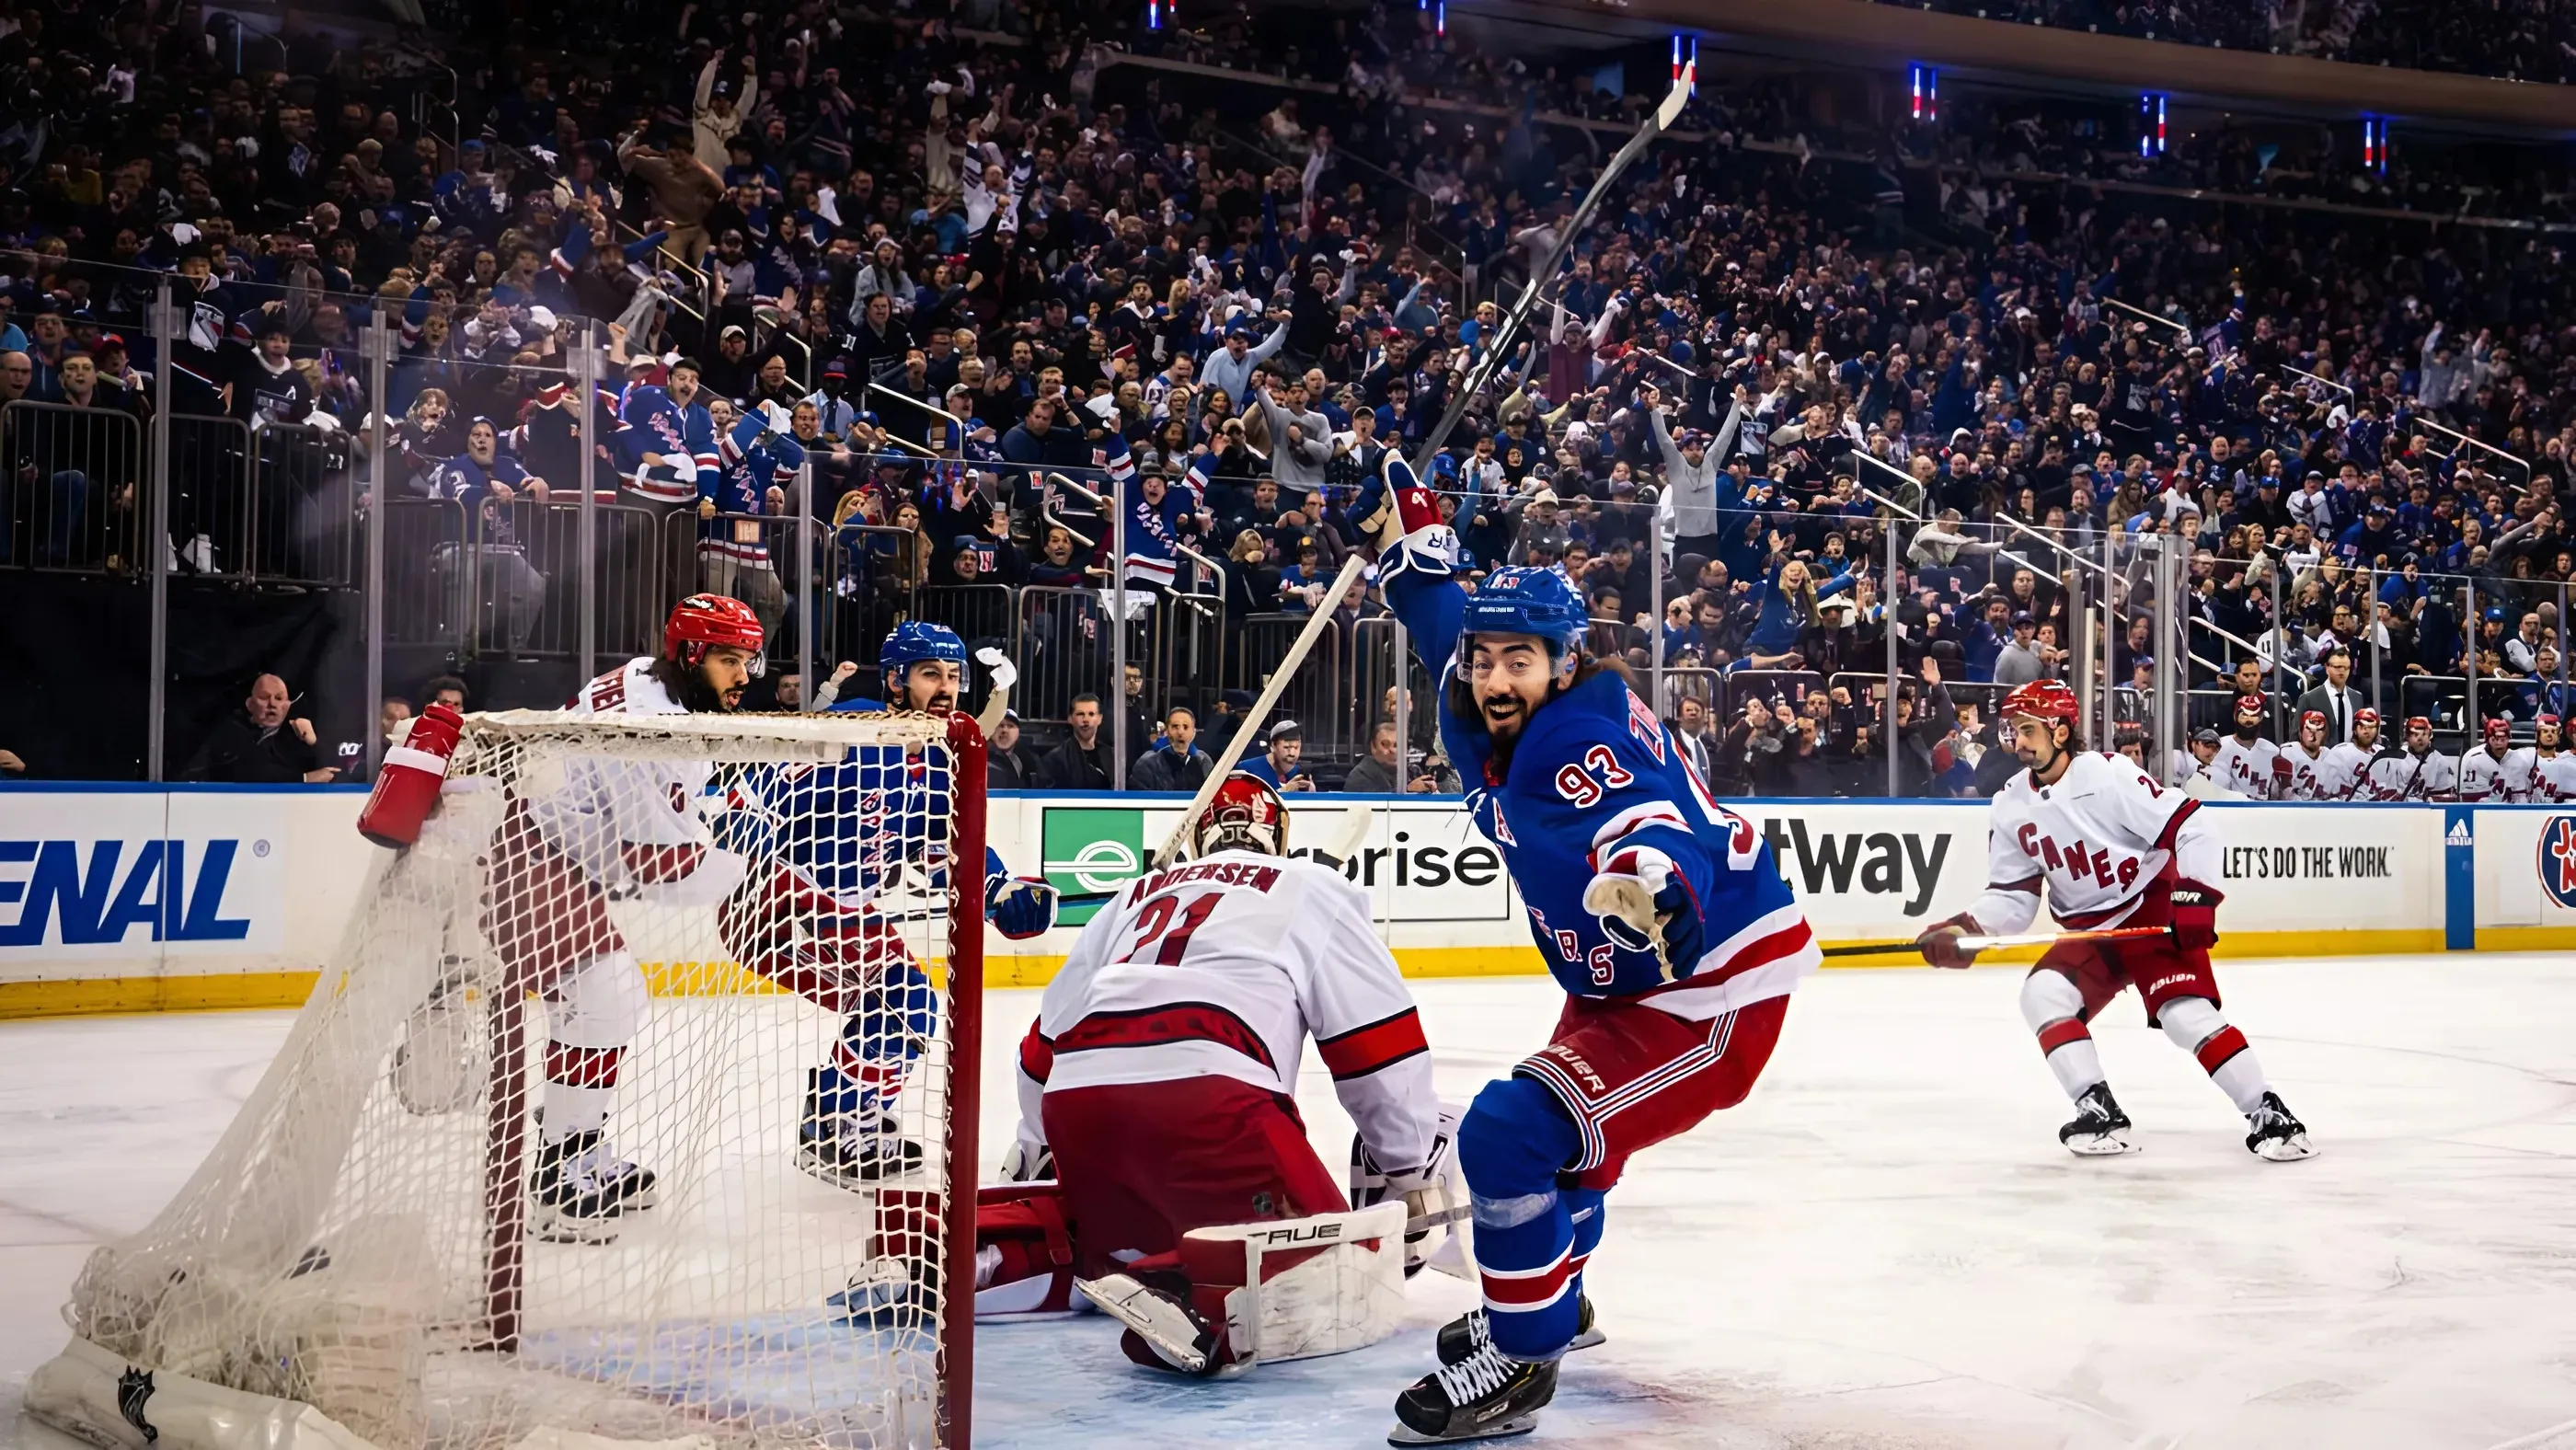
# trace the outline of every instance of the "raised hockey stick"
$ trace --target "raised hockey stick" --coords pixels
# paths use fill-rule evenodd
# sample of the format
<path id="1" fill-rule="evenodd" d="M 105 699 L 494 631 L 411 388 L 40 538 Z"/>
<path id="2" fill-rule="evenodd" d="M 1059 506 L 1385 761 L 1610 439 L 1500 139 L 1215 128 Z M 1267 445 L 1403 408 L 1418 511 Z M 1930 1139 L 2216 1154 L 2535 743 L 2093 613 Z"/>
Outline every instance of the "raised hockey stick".
<path id="1" fill-rule="evenodd" d="M 2056 933 L 2039 932 L 2010 935 L 1985 935 L 1963 934 L 1956 941 L 1961 951 L 1974 952 L 2034 945 L 2135 940 L 2165 936 L 2169 929 L 2161 927 L 2129 927 L 2099 930 Z M 1828 958 L 1909 953 L 1918 950 L 1918 939 L 1911 939 L 1845 944 L 1821 949 L 1821 955 Z"/>
<path id="2" fill-rule="evenodd" d="M 1566 223 L 1531 282 L 1504 317 L 1489 348 L 1418 449 L 1413 465 L 1417 474 L 1428 474 L 1434 458 L 1473 402 L 1487 388 L 1513 349 L 1513 336 L 1522 329 L 1547 280 L 1554 278 L 1571 246 L 1621 173 L 1681 114 L 1695 84 L 1695 66 L 1684 71 L 1666 97 L 1627 143 L 1611 158 Z M 1347 559 L 1317 609 L 1279 664 L 1211 772 L 1152 861 L 1157 868 L 1173 859 L 1195 822 L 1258 731 L 1278 697 L 1310 651 L 1333 613 L 1332 603 L 1343 597 L 1368 563 L 1365 546 Z"/>

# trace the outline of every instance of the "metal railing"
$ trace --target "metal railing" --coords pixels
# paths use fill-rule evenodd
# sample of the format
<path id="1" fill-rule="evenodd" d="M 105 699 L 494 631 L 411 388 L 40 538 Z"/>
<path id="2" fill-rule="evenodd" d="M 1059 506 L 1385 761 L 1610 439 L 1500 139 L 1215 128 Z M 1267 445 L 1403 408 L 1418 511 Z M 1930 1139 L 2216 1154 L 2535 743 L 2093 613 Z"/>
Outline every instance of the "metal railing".
<path id="1" fill-rule="evenodd" d="M 137 552 L 142 533 L 138 486 L 145 480 L 146 451 L 142 421 L 129 411 L 18 399 L 0 409 L 0 500 L 0 568 L 115 575 L 129 575 L 141 567 Z"/>

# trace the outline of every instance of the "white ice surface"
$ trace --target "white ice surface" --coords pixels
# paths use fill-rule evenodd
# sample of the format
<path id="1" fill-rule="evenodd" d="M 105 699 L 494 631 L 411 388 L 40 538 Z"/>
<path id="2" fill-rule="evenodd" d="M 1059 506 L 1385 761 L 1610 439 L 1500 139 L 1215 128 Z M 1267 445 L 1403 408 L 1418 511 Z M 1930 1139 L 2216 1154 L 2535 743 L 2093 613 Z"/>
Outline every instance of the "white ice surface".
<path id="1" fill-rule="evenodd" d="M 1536 1442 L 1653 1447 L 2355 1447 L 2576 1450 L 2576 965 L 2533 955 L 2225 965 L 2229 1011 L 2324 1151 L 2311 1162 L 2270 1166 L 2245 1153 L 2240 1122 L 2198 1068 L 2123 1002 L 2095 1030 L 2144 1153 L 2079 1162 L 2053 1140 L 2066 1108 L 2015 1013 L 2016 972 L 1827 972 L 1799 993 L 1779 1051 L 1750 1102 L 1641 1157 L 1610 1201 L 1609 1232 L 1586 1277 L 1611 1342 L 1572 1359 Z M 285 1033 L 284 1013 L 0 1023 L 0 1431 L 11 1423 L 26 1372 L 61 1345 L 58 1305 L 90 1246 L 143 1224 L 208 1148 Z M 1367 1446 L 1382 1443 L 1392 1394 L 1429 1366 L 1429 1327 L 1471 1302 L 1467 1285 L 1429 1275 L 1414 1285 L 1416 1328 L 1368 1352 L 1263 1369 L 1230 1384 L 1179 1383 L 1127 1365 L 1103 1320 L 988 1327 L 978 1338 L 977 1441 L 991 1447 Z M 1538 978 L 1417 983 L 1444 1093 L 1460 1099 L 1543 1039 L 1558 997 Z M 1008 1139 L 1011 1052 L 1037 998 L 1015 991 L 991 1002 L 984 1146 L 988 1165 Z M 1342 1162 L 1350 1129 L 1311 1059 L 1301 1094 L 1320 1154 Z"/>

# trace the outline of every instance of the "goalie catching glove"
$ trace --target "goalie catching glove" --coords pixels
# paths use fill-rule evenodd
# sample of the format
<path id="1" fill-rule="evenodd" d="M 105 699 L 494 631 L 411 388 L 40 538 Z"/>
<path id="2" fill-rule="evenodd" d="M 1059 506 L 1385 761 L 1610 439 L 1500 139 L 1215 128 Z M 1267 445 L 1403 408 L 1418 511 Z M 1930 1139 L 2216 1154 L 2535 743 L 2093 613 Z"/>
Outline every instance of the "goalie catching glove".
<path id="1" fill-rule="evenodd" d="M 1663 852 L 1649 847 L 1629 847 L 1613 854 L 1585 887 L 1581 904 L 1596 918 L 1616 953 L 1652 956 L 1666 979 L 1689 974 L 1701 958 L 1701 920 L 1688 883 Z"/>

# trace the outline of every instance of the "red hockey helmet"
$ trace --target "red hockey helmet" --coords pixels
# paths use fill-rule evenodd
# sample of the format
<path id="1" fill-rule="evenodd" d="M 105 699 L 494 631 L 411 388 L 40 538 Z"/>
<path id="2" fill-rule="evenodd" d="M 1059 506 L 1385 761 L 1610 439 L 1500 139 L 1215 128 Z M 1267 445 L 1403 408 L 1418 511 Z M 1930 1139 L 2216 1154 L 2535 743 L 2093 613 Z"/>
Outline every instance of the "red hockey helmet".
<path id="1" fill-rule="evenodd" d="M 2487 737 L 2505 736 L 2509 738 L 2511 730 L 2509 721 L 2501 717 L 2489 717 L 2484 721 L 2483 732 Z"/>
<path id="2" fill-rule="evenodd" d="M 749 605 L 727 596 L 697 592 L 682 599 L 674 606 L 665 625 L 664 656 L 690 668 L 698 667 L 710 647 L 738 647 L 749 651 L 749 672 L 757 677 L 762 671 L 764 630 Z"/>
<path id="3" fill-rule="evenodd" d="M 2016 686 L 2005 696 L 1998 713 L 2006 721 L 2021 717 L 2061 721 L 2072 727 L 2080 726 L 2083 706 L 2074 691 L 2063 682 L 2052 679 L 2038 679 Z"/>
<path id="4" fill-rule="evenodd" d="M 2300 727 L 2303 731 L 2312 729 L 2322 732 L 2328 728 L 2329 722 L 2325 712 L 2310 709 L 2302 714 L 2300 720 Z"/>
<path id="5" fill-rule="evenodd" d="M 2366 707 L 2355 712 L 2353 719 L 2356 724 L 2365 723 L 2376 725 L 2382 723 L 2382 714 L 2374 708 Z"/>
<path id="6" fill-rule="evenodd" d="M 1221 850 L 1240 849 L 1281 856 L 1287 853 L 1288 815 L 1280 795 L 1261 778 L 1238 771 L 1225 778 L 1192 829 L 1192 851 L 1198 857 Z"/>
<path id="7" fill-rule="evenodd" d="M 2234 712 L 2237 717 L 2253 716 L 2259 719 L 2264 714 L 2266 706 L 2262 697 L 2254 695 L 2239 696 L 2235 704 Z"/>

